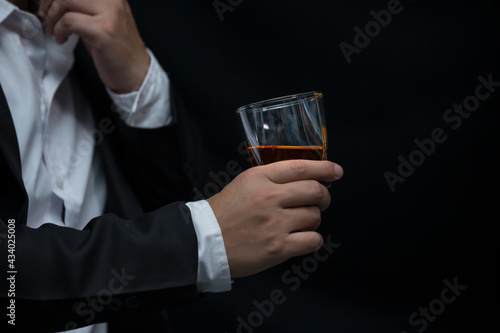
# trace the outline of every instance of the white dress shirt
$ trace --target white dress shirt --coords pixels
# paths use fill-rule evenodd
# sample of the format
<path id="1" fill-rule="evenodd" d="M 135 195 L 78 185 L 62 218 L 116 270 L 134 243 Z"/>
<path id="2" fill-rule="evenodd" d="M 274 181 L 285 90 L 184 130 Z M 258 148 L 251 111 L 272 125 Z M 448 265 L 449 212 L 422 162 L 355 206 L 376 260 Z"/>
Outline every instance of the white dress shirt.
<path id="1" fill-rule="evenodd" d="M 0 81 L 10 108 L 19 143 L 23 181 L 29 197 L 27 226 L 37 228 L 46 222 L 81 230 L 93 218 L 103 213 L 107 193 L 100 161 L 94 152 L 98 137 L 88 103 L 84 99 L 76 81 L 69 74 L 74 62 L 73 51 L 79 39 L 73 34 L 64 45 L 58 45 L 53 38 L 47 35 L 39 20 L 33 14 L 22 11 L 5 0 L 0 0 Z M 198 239 L 198 291 L 203 292 L 218 292 L 231 290 L 230 274 L 224 245 L 220 228 L 209 204 L 203 199 L 202 201 L 188 203 Z M 169 79 L 149 49 L 151 63 L 146 77 L 139 91 L 121 95 L 107 91 L 129 126 L 148 128 L 160 127 L 169 124 L 172 120 L 168 90 Z M 73 332 L 102 333 L 108 331 L 105 323 L 78 329 Z"/>

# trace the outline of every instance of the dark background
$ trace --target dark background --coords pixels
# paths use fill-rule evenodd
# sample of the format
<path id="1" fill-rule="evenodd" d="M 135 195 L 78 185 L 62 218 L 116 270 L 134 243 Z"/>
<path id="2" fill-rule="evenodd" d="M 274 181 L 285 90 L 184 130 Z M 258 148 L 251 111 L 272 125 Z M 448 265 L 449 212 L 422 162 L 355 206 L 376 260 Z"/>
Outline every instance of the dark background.
<path id="1" fill-rule="evenodd" d="M 236 332 L 239 315 L 246 320 L 255 307 L 251 302 L 267 300 L 273 289 L 282 289 L 286 299 L 254 332 L 416 332 L 423 325 L 411 326 L 408 317 L 440 296 L 446 279 L 469 287 L 433 321 L 424 332 L 481 332 L 491 323 L 495 331 L 499 296 L 498 196 L 499 180 L 498 120 L 500 88 L 454 131 L 443 119 L 444 111 L 474 94 L 480 75 L 500 82 L 499 7 L 496 1 L 400 1 L 404 9 L 348 64 L 339 46 L 342 41 L 353 45 L 355 25 L 362 29 L 373 18 L 369 11 L 387 9 L 387 1 L 272 1 L 244 0 L 231 11 L 226 11 L 222 22 L 210 0 L 131 1 L 143 38 L 163 64 L 200 127 L 207 170 L 197 186 L 202 194 L 204 185 L 211 180 L 207 171 L 223 172 L 228 162 L 235 160 L 245 169 L 250 165 L 237 148 L 243 139 L 234 109 L 248 103 L 294 93 L 321 90 L 324 94 L 330 148 L 328 157 L 344 167 L 345 177 L 331 186 L 333 204 L 324 214 L 320 233 L 342 245 L 293 292 L 281 276 L 295 264 L 301 264 L 305 257 L 296 258 L 258 275 L 235 281 L 232 292 L 206 295 L 202 302 L 175 308 L 169 312 L 178 332 Z M 407 158 L 417 148 L 413 140 L 429 138 L 435 128 L 442 128 L 448 139 L 392 193 L 384 177 L 386 171 L 397 173 L 399 154 Z"/>

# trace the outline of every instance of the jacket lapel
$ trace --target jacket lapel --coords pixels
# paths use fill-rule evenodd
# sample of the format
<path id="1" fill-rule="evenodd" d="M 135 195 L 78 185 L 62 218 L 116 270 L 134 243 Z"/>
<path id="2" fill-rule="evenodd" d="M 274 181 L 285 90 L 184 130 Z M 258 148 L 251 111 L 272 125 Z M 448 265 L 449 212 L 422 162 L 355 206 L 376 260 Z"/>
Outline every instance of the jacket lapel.
<path id="1" fill-rule="evenodd" d="M 15 175 L 17 179 L 22 181 L 21 168 L 20 156 L 14 124 L 11 115 L 6 99 L 1 86 L 0 87 L 0 149 L 3 153 L 10 167 Z"/>
<path id="2" fill-rule="evenodd" d="M 27 196 L 22 178 L 21 163 L 17 137 L 14 125 L 8 105 L 3 91 L 0 84 L 0 218 L 5 219 L 17 218 L 24 222 L 26 217 L 27 209 Z"/>

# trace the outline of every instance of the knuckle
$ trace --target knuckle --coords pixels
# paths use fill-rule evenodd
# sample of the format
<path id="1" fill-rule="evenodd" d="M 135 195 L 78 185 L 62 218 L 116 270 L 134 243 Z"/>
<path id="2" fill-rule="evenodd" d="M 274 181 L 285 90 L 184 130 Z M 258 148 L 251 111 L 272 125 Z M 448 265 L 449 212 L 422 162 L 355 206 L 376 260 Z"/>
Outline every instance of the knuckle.
<path id="1" fill-rule="evenodd" d="M 110 13 L 109 11 L 110 17 L 114 20 L 120 20 L 121 16 L 123 13 L 122 7 L 120 6 L 116 6 L 111 8 L 110 9 Z"/>
<path id="2" fill-rule="evenodd" d="M 325 201 L 326 207 L 330 206 L 331 202 L 332 202 L 332 198 L 331 194 L 327 191 L 326 202 Z"/>
<path id="3" fill-rule="evenodd" d="M 316 221 L 320 222 L 321 220 L 321 211 L 319 207 L 317 206 L 310 206 L 309 208 L 311 212 L 311 215 L 314 221 Z"/>
<path id="4" fill-rule="evenodd" d="M 243 181 L 248 182 L 252 184 L 256 183 L 265 178 L 267 179 L 264 169 L 262 166 L 256 166 L 258 167 L 253 167 L 246 170 L 238 175 L 237 178 L 241 178 L 242 180 Z"/>
<path id="5" fill-rule="evenodd" d="M 119 0 L 119 4 L 120 3 L 122 8 L 129 8 L 129 5 L 128 0 Z"/>
<path id="6" fill-rule="evenodd" d="M 102 15 L 93 16 L 93 22 L 98 28 L 98 29 L 102 34 L 107 35 L 114 35 L 118 27 L 117 26 L 117 20 L 109 10 L 108 10 Z"/>
<path id="7" fill-rule="evenodd" d="M 310 181 L 309 183 L 309 187 L 310 195 L 314 197 L 316 199 L 322 199 L 324 196 L 324 191 L 321 184 L 319 182 L 315 181 Z"/>
<path id="8" fill-rule="evenodd" d="M 292 171 L 294 175 L 300 178 L 301 177 L 305 175 L 306 171 L 306 163 L 302 160 L 294 160 L 292 166 Z"/>
<path id="9" fill-rule="evenodd" d="M 321 211 L 318 206 L 313 206 L 310 208 L 311 212 L 311 225 L 314 230 L 316 229 L 320 226 L 322 218 L 321 215 Z"/>
<path id="10" fill-rule="evenodd" d="M 114 36 L 116 32 L 114 23 L 110 20 L 105 20 L 101 22 L 101 32 L 108 36 L 112 37 Z"/>
<path id="11" fill-rule="evenodd" d="M 63 15 L 59 21 L 60 25 L 65 28 L 69 28 L 71 25 L 72 20 L 71 19 L 71 13 L 67 13 Z"/>
<path id="12" fill-rule="evenodd" d="M 266 250 L 267 255 L 273 257 L 281 255 L 284 252 L 285 248 L 285 243 L 283 240 L 279 239 L 274 239 L 272 240 L 271 240 Z"/>
<path id="13" fill-rule="evenodd" d="M 126 0 L 114 0 L 116 1 L 109 2 L 108 5 L 107 10 L 108 8 L 108 13 L 112 18 L 119 19 L 123 14 L 127 12 L 128 1 Z"/>
<path id="14" fill-rule="evenodd" d="M 260 206 L 267 203 L 272 202 L 277 198 L 281 196 L 279 192 L 275 190 L 273 186 L 267 186 L 260 188 L 255 194 L 253 198 L 253 199 L 256 205 Z"/>
<path id="15" fill-rule="evenodd" d="M 49 18 L 53 18 L 54 17 L 60 12 L 61 8 L 60 4 L 56 2 L 53 2 L 50 6 L 47 11 L 47 15 Z"/>
<path id="16" fill-rule="evenodd" d="M 303 231 L 307 231 L 305 230 L 311 231 L 316 230 L 321 224 L 322 219 L 321 212 L 320 208 L 316 206 L 310 206 L 308 207 L 304 207 L 308 210 L 305 211 L 304 220 Z"/>
<path id="17" fill-rule="evenodd" d="M 254 178 L 252 174 L 253 174 L 253 171 L 247 171 L 249 172 L 245 172 L 239 175 L 234 179 L 233 183 L 238 184 L 238 186 L 237 187 L 245 189 L 245 191 L 248 191 L 249 187 L 252 183 L 252 178 Z"/>
<path id="18" fill-rule="evenodd" d="M 249 180 L 250 181 L 255 178 L 260 176 L 262 174 L 261 169 L 260 167 L 255 167 L 251 168 L 242 173 L 241 176 L 243 176 Z"/>

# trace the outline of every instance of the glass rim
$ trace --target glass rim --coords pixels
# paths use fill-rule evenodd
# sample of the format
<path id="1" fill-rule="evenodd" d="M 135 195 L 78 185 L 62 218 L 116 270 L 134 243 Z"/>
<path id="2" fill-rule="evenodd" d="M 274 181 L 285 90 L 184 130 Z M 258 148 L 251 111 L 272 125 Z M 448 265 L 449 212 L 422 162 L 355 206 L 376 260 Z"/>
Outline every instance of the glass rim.
<path id="1" fill-rule="evenodd" d="M 323 97 L 323 93 L 320 91 L 310 91 L 308 92 L 288 95 L 264 100 L 257 102 L 251 103 L 238 108 L 236 111 L 237 114 L 244 112 L 250 111 L 255 112 L 263 112 L 275 109 L 289 106 L 298 104 L 305 99 L 319 99 Z"/>

